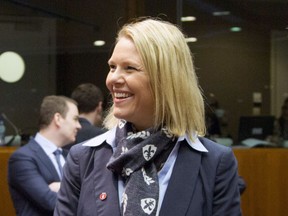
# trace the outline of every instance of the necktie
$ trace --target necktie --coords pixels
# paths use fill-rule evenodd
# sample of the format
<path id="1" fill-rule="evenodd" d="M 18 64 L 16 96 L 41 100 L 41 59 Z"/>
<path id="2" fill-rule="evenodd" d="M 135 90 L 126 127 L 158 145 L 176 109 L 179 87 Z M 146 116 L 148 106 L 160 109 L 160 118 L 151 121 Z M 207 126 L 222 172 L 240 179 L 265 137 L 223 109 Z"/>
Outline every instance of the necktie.
<path id="1" fill-rule="evenodd" d="M 62 166 L 60 160 L 60 156 L 62 153 L 62 151 L 58 149 L 53 152 L 54 156 L 55 155 L 56 160 L 60 173 L 60 179 L 62 179 Z"/>

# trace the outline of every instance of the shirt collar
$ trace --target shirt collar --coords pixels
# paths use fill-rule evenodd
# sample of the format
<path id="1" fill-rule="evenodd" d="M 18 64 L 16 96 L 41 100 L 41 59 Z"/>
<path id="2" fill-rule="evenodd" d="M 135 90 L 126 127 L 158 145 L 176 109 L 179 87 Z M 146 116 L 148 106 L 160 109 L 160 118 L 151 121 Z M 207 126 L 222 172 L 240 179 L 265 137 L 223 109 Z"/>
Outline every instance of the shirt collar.
<path id="1" fill-rule="evenodd" d="M 94 147 L 99 146 L 104 143 L 105 140 L 113 149 L 116 147 L 115 142 L 115 137 L 116 127 L 114 127 L 114 128 L 108 131 L 107 132 L 96 137 L 91 139 L 83 144 L 83 146 L 87 146 Z M 193 136 L 193 140 L 192 140 L 188 137 L 188 133 L 184 135 L 179 137 L 177 142 L 182 142 L 180 141 L 186 140 L 189 146 L 190 146 L 194 149 L 201 152 L 208 152 L 208 151 L 200 141 L 196 135 Z"/>
<path id="2" fill-rule="evenodd" d="M 179 137 L 177 142 L 182 142 L 180 141 L 186 140 L 189 146 L 194 149 L 201 152 L 208 152 L 208 151 L 200 141 L 197 136 L 198 135 L 193 135 L 193 140 L 190 139 L 188 135 L 189 134 L 185 134 L 185 135 Z"/>
<path id="3" fill-rule="evenodd" d="M 109 145 L 111 145 L 113 148 L 115 145 L 115 137 L 116 127 L 100 135 L 88 140 L 88 141 L 83 144 L 83 146 L 87 146 L 94 147 L 98 146 L 104 143 L 105 140 Z"/>
<path id="4" fill-rule="evenodd" d="M 37 133 L 34 139 L 35 139 L 35 140 L 44 150 L 47 154 L 52 153 L 56 150 L 57 150 L 57 146 L 45 137 L 39 133 Z M 58 149 L 62 150 L 61 148 Z"/>

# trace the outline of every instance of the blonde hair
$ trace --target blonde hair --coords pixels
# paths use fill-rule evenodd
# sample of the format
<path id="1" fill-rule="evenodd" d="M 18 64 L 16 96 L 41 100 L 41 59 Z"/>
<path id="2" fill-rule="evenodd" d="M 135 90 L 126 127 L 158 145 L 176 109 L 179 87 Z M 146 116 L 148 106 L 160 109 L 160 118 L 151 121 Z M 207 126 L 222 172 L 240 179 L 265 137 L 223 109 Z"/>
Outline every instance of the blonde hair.
<path id="1" fill-rule="evenodd" d="M 192 138 L 192 133 L 196 133 L 199 135 L 205 135 L 205 123 L 204 104 L 202 94 L 198 84 L 198 80 L 195 71 L 190 50 L 186 42 L 183 34 L 178 27 L 168 22 L 150 18 L 140 21 L 124 25 L 120 30 L 117 37 L 116 42 L 123 37 L 129 38 L 133 41 L 138 52 L 141 57 L 149 78 L 152 92 L 153 92 L 155 101 L 155 117 L 154 128 L 165 125 L 170 132 L 178 136 L 188 133 Z M 114 127 L 117 121 L 113 115 L 113 105 L 104 121 L 104 125 L 108 128 Z"/>

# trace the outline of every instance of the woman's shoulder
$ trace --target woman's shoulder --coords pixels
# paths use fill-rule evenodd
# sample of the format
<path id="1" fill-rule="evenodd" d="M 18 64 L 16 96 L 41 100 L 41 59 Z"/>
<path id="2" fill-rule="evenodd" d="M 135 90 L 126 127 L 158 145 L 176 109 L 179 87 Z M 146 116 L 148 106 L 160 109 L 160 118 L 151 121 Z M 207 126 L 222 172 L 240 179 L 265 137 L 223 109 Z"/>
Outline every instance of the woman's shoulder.
<path id="1" fill-rule="evenodd" d="M 81 143 L 73 145 L 69 151 L 69 154 L 77 154 L 84 155 L 93 153 L 94 151 L 98 151 L 106 147 L 106 148 L 109 147 L 109 143 L 108 145 L 106 141 L 103 141 L 101 144 L 93 146 L 88 145 L 84 145 L 87 143 L 86 141 Z"/>
<path id="2" fill-rule="evenodd" d="M 209 152 L 209 150 L 214 151 L 212 150 L 219 151 L 224 151 L 231 150 L 231 147 L 228 147 L 224 145 L 218 143 L 210 139 L 203 137 L 198 137 L 198 138 L 202 144 L 206 147 Z"/>
<path id="3" fill-rule="evenodd" d="M 225 155 L 231 157 L 233 157 L 233 153 L 232 148 L 221 144 L 217 143 L 214 141 L 207 138 L 201 137 L 199 137 L 200 142 L 204 145 L 204 147 L 208 150 L 207 155 L 208 156 L 215 158 L 221 157 Z"/>
<path id="4" fill-rule="evenodd" d="M 109 145 L 108 143 L 112 142 L 113 140 L 114 135 L 113 131 L 109 130 L 111 131 L 107 131 L 104 133 L 89 139 L 75 145 L 70 149 L 70 151 L 75 152 L 83 152 L 81 153 L 88 152 L 93 151 L 93 150 L 104 147 L 105 145 Z M 109 141 L 107 143 L 107 140 L 111 140 Z M 112 136 L 112 140 L 111 138 Z"/>
<path id="5" fill-rule="evenodd" d="M 235 156 L 231 147 L 228 147 L 221 144 L 215 142 L 209 139 L 201 137 L 199 139 L 206 148 L 209 151 L 204 154 L 203 153 L 202 163 L 203 167 L 207 167 L 204 169 L 210 170 L 214 167 L 215 169 L 220 170 L 233 170 L 237 169 L 237 161 Z"/>
<path id="6" fill-rule="evenodd" d="M 94 161 L 98 160 L 97 164 L 104 159 L 109 156 L 110 158 L 113 153 L 112 147 L 105 142 L 101 145 L 97 146 L 85 146 L 84 143 L 80 143 L 73 146 L 69 151 L 66 162 L 68 164 L 72 167 L 79 167 L 80 172 L 84 172 L 82 171 L 85 170 L 89 167 L 93 166 L 94 162 Z"/>
<path id="7" fill-rule="evenodd" d="M 85 158 L 89 158 L 92 156 L 90 155 L 100 154 L 104 154 L 105 151 L 112 152 L 112 148 L 111 144 L 108 144 L 107 139 L 111 138 L 111 134 L 110 134 L 107 132 L 105 133 L 90 139 L 78 144 L 73 145 L 69 151 L 69 153 L 70 157 L 81 160 L 85 160 Z"/>

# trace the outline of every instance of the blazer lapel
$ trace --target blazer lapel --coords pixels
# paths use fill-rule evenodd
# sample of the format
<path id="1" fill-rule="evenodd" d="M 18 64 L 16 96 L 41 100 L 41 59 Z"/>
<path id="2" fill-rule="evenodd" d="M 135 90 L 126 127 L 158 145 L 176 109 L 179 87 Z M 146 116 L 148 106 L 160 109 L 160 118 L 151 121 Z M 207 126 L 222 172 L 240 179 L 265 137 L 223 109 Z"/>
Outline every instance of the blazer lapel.
<path id="1" fill-rule="evenodd" d="M 111 215 L 116 216 L 120 216 L 120 210 L 118 192 L 118 179 L 116 175 L 105 167 L 112 155 L 112 150 L 109 145 L 105 145 L 105 146 L 102 150 L 95 153 L 94 169 L 93 173 L 94 177 L 94 182 L 95 196 L 98 214 L 96 215 L 103 216 Z"/>
<path id="2" fill-rule="evenodd" d="M 33 151 L 34 151 L 36 156 L 38 159 L 42 164 L 42 165 L 46 167 L 47 169 L 51 174 L 51 175 L 60 180 L 59 176 L 52 162 L 48 156 L 36 141 L 33 140 L 33 144 L 35 145 L 31 145 L 32 152 Z"/>
<path id="3" fill-rule="evenodd" d="M 164 198 L 163 202 L 161 207 L 160 216 L 184 216 L 191 201 L 193 194 L 196 182 L 199 172 L 201 160 L 201 153 L 200 153 L 190 148 L 186 142 L 181 142 L 178 154 L 168 186 Z M 174 201 L 177 200 L 177 202 Z"/>

